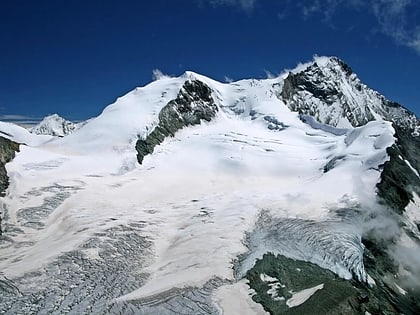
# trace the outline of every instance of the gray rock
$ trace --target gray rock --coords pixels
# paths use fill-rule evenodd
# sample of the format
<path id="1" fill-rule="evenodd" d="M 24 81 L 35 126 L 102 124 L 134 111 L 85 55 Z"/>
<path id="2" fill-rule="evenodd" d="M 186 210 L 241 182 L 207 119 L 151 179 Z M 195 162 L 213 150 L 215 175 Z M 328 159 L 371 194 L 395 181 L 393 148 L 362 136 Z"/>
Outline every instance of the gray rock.
<path id="1" fill-rule="evenodd" d="M 375 279 L 377 285 L 372 287 L 353 280 L 349 281 L 339 278 L 335 274 L 316 265 L 302 261 L 290 259 L 280 255 L 269 254 L 264 255 L 262 259 L 258 260 L 253 268 L 247 272 L 246 277 L 255 293 L 252 298 L 256 302 L 262 304 L 265 310 L 272 314 L 297 314 L 301 315 L 310 314 L 417 314 L 420 306 L 418 299 L 405 296 L 395 290 L 381 280 L 382 276 L 374 272 L 377 267 L 368 262 L 368 269 Z M 303 304 L 293 307 L 288 307 L 286 303 L 292 296 L 292 292 L 296 292 L 316 286 L 323 283 L 323 288 L 317 291 Z M 262 274 L 269 275 L 269 281 L 264 281 Z M 376 256 L 373 262 L 380 263 L 380 257 Z"/>
<path id="2" fill-rule="evenodd" d="M 0 136 L 0 197 L 4 197 L 6 190 L 9 184 L 9 180 L 5 166 L 5 164 L 11 161 L 15 157 L 15 153 L 19 151 L 19 144 L 16 143 L 10 140 Z M 2 234 L 1 223 L 1 218 L 2 214 L 0 212 L 0 235 Z"/>

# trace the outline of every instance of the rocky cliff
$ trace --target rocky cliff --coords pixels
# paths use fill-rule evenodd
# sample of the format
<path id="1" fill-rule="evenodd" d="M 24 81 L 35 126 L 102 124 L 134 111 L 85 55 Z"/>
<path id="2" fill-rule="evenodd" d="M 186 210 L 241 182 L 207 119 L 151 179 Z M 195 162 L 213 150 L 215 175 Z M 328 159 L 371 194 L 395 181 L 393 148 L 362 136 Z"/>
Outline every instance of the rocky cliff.
<path id="1" fill-rule="evenodd" d="M 363 125 L 372 120 L 382 120 L 392 121 L 402 128 L 409 129 L 417 135 L 420 129 L 420 123 L 414 114 L 397 103 L 388 100 L 382 95 L 363 84 L 357 76 L 345 62 L 335 57 L 329 58 L 320 58 L 300 71 L 290 72 L 284 80 L 284 84 L 279 96 L 291 110 L 304 114 L 312 116 L 321 123 L 344 127 L 351 126 L 355 127 Z"/>
<path id="2" fill-rule="evenodd" d="M 204 83 L 198 80 L 187 80 L 174 100 L 172 100 L 160 111 L 158 124 L 148 136 L 144 139 L 139 139 L 136 144 L 136 148 L 138 153 L 137 158 L 139 163 L 142 164 L 144 157 L 153 152 L 155 146 L 163 142 L 166 137 L 173 136 L 179 130 L 188 126 L 200 124 L 202 120 L 209 121 L 215 116 L 218 110 L 211 95 L 211 89 Z"/>
<path id="3" fill-rule="evenodd" d="M 0 197 L 3 197 L 7 188 L 9 184 L 9 180 L 5 166 L 5 164 L 11 161 L 14 157 L 16 152 L 19 152 L 19 144 L 16 143 L 10 140 L 0 136 Z M 0 235 L 2 234 L 1 225 L 1 218 L 2 214 L 0 212 Z"/>

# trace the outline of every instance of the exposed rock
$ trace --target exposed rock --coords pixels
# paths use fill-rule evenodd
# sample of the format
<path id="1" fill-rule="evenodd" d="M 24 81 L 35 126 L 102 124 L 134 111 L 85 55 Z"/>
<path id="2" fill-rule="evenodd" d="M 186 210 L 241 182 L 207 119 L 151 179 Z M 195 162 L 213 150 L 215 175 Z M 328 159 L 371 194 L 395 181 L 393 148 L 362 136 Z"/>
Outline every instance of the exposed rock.
<path id="1" fill-rule="evenodd" d="M 176 99 L 172 100 L 163 108 L 159 114 L 159 123 L 149 135 L 144 139 L 139 139 L 136 144 L 136 149 L 138 153 L 137 158 L 139 163 L 142 164 L 144 157 L 153 152 L 155 146 L 163 142 L 166 137 L 173 136 L 179 130 L 187 126 L 200 124 L 201 120 L 210 121 L 216 114 L 218 110 L 211 95 L 211 89 L 201 81 L 195 80 L 186 81 L 178 94 Z"/>
<path id="2" fill-rule="evenodd" d="M 411 136 L 410 132 L 398 126 L 394 126 L 396 133 L 397 142 L 391 147 L 386 150 L 391 159 L 384 164 L 383 170 L 381 174 L 381 181 L 377 184 L 378 194 L 382 202 L 398 213 L 401 214 L 409 202 L 413 200 L 413 192 L 420 194 L 420 179 L 413 169 L 420 169 L 420 138 Z"/>
<path id="3" fill-rule="evenodd" d="M 0 136 L 0 197 L 3 197 L 7 188 L 9 184 L 9 180 L 5 166 L 5 164 L 11 161 L 15 157 L 15 153 L 19 151 L 19 144 L 16 143 L 10 140 Z M 1 212 L 0 215 L 0 235 L 2 234 L 1 225 Z"/>
<path id="4" fill-rule="evenodd" d="M 283 255 L 264 254 L 262 259 L 258 260 L 252 269 L 247 272 L 246 277 L 249 281 L 249 285 L 256 293 L 252 297 L 255 302 L 262 304 L 265 310 L 272 314 L 396 314 L 414 314 L 418 312 L 420 307 L 418 299 L 413 299 L 399 292 L 379 279 L 384 277 L 377 272 L 378 267 L 373 264 L 380 264 L 382 260 L 370 259 L 365 257 L 368 271 L 375 279 L 377 285 L 371 286 L 354 280 L 348 281 L 340 278 L 331 272 L 311 263 L 290 259 Z M 321 285 L 322 288 L 318 290 L 303 303 L 292 307 L 289 302 L 294 293 Z M 371 254 L 368 249 L 367 255 Z"/>

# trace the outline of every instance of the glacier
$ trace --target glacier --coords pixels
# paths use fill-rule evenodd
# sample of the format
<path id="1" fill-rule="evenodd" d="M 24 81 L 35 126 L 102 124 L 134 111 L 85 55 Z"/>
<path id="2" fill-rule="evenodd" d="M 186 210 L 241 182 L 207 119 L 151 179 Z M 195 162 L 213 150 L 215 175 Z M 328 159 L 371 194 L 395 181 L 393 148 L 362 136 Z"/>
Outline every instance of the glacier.
<path id="1" fill-rule="evenodd" d="M 24 144 L 12 162 L 6 165 L 11 184 L 1 202 L 3 213 L 3 236 L 0 243 L 0 290 L 7 293 L 0 300 L 0 310 L 6 314 L 19 312 L 60 314 L 101 313 L 170 314 L 182 311 L 195 314 L 236 313 L 235 308 L 228 306 L 225 299 L 246 304 L 249 312 L 264 313 L 249 300 L 249 290 L 243 282 L 244 275 L 263 254 L 270 252 L 313 263 L 332 271 L 341 277 L 367 283 L 369 278 L 363 263 L 362 222 L 376 204 L 376 185 L 380 180 L 382 165 L 389 160 L 387 149 L 395 143 L 393 124 L 385 119 L 373 119 L 359 126 L 340 123 L 334 115 L 335 126 L 329 126 L 292 107 L 280 96 L 287 74 L 271 79 L 221 83 L 190 71 L 178 78 L 163 77 L 144 87 L 137 88 L 104 109 L 100 115 L 61 138 L 32 134 L 11 124 L 0 123 L 3 136 Z M 161 110 L 176 97 L 184 83 L 197 79 L 209 87 L 218 112 L 214 118 L 180 130 L 155 147 L 153 153 L 145 156 L 141 165 L 137 163 L 136 141 L 146 138 L 157 127 Z M 325 65 L 328 61 L 321 58 L 318 63 Z M 410 213 L 417 211 L 412 202 Z"/>

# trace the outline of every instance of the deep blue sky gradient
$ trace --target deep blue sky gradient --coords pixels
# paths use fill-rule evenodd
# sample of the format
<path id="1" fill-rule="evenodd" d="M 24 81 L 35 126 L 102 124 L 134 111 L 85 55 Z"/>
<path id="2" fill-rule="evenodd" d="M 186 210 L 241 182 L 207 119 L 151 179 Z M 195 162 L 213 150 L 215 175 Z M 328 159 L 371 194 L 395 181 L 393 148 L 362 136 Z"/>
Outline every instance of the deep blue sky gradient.
<path id="1" fill-rule="evenodd" d="M 309 61 L 314 54 L 338 56 L 348 63 L 367 85 L 420 115 L 420 52 L 396 40 L 381 29 L 377 18 L 370 10 L 338 5 L 332 14 L 326 16 L 325 12 L 318 11 L 304 15 L 303 8 L 315 1 L 284 1 L 254 0 L 252 9 L 242 7 L 239 0 L 214 2 L 202 0 L 109 1 L 105 0 L 39 1 L 3 0 L 0 4 L 0 115 L 17 115 L 40 117 L 54 113 L 73 120 L 86 119 L 97 115 L 118 97 L 138 86 L 151 82 L 153 69 L 159 69 L 165 73 L 178 76 L 188 69 L 222 81 L 227 77 L 234 79 L 266 77 L 266 70 L 276 75 L 286 68 L 294 68 L 298 62 Z M 404 25 L 409 29 L 415 29 L 420 18 L 420 5 L 413 4 Z"/>

